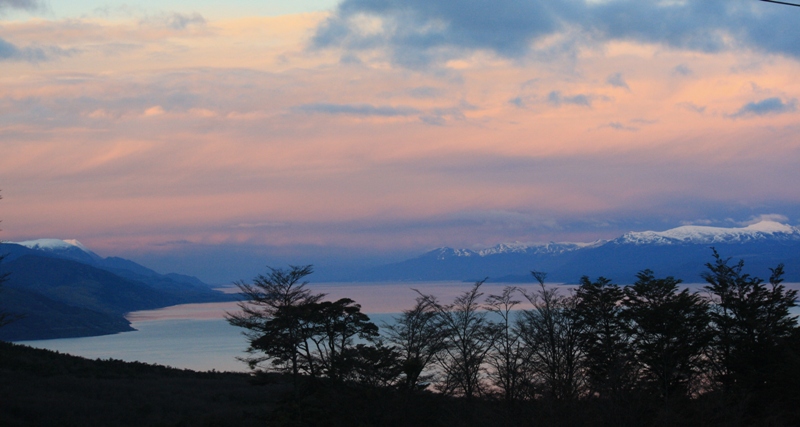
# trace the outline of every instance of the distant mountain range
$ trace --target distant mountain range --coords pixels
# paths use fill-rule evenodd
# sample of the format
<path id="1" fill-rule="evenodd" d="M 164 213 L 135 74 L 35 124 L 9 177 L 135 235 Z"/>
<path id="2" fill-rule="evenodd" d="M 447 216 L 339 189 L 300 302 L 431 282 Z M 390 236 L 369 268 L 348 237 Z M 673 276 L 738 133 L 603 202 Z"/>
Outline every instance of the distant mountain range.
<path id="1" fill-rule="evenodd" d="M 215 290 L 195 277 L 176 274 L 161 274 L 129 260 L 114 257 L 102 258 L 74 240 L 41 239 L 22 242 L 0 244 L 0 255 L 6 255 L 0 266 L 0 274 L 9 274 L 0 292 L 0 310 L 22 316 L 20 319 L 0 328 L 0 340 L 13 341 L 100 335 L 134 330 L 123 315 L 132 311 L 160 308 L 176 304 L 230 300 L 234 297 Z"/>
<path id="2" fill-rule="evenodd" d="M 632 283 L 640 270 L 651 269 L 658 276 L 674 276 L 688 282 L 702 282 L 701 275 L 707 263 L 712 261 L 712 246 L 724 257 L 744 260 L 746 272 L 764 278 L 769 278 L 769 268 L 785 263 L 786 281 L 800 282 L 800 228 L 775 222 L 765 221 L 745 227 L 733 228 L 685 226 L 665 231 L 629 232 L 615 239 L 584 243 L 549 243 L 539 244 L 505 243 L 481 250 L 438 248 L 413 259 L 354 272 L 342 279 L 352 281 L 428 281 L 449 280 L 472 281 L 485 278 L 497 282 L 532 282 L 531 270 L 546 272 L 550 282 L 577 283 L 583 274 L 593 278 L 604 276 L 620 284 Z M 161 274 L 129 260 L 115 257 L 102 258 L 74 240 L 43 239 L 21 242 L 0 244 L 0 255 L 7 255 L 0 265 L 0 274 L 10 274 L 0 291 L 0 310 L 23 315 L 22 319 L 0 328 L 0 340 L 14 341 L 99 335 L 133 330 L 123 315 L 132 311 L 158 308 L 183 303 L 227 301 L 237 298 L 214 290 L 197 278 L 176 274 Z"/>
<path id="3" fill-rule="evenodd" d="M 604 276 L 620 283 L 631 283 L 640 270 L 650 269 L 660 276 L 670 275 L 688 282 L 700 282 L 706 263 L 712 261 L 712 246 L 724 257 L 732 257 L 734 262 L 743 259 L 747 271 L 760 277 L 769 278 L 769 268 L 781 263 L 786 265 L 786 280 L 800 282 L 800 229 L 776 222 L 764 221 L 741 228 L 728 228 L 701 226 L 684 226 L 661 232 L 652 231 L 630 232 L 612 240 L 604 240 L 588 243 L 551 243 L 540 244 L 506 243 L 482 250 L 458 249 L 445 247 L 432 250 L 416 258 L 363 271 L 354 280 L 390 281 L 399 280 L 478 280 L 488 277 L 490 281 L 528 282 L 532 280 L 530 270 L 547 272 L 549 281 L 575 283 L 584 275 L 592 277 Z"/>

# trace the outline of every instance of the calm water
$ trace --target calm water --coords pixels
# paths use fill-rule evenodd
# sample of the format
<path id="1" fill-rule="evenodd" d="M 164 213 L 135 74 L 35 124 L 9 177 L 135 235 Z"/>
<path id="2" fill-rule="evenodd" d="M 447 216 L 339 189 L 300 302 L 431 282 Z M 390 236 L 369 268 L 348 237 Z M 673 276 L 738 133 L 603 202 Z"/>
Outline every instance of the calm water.
<path id="1" fill-rule="evenodd" d="M 196 370 L 247 371 L 247 366 L 235 358 L 243 355 L 247 345 L 241 329 L 229 325 L 224 318 L 226 312 L 237 312 L 237 303 L 222 303 L 192 304 L 174 306 L 156 310 L 133 312 L 127 316 L 136 331 L 96 337 L 27 341 L 22 344 L 90 358 L 115 359 L 153 363 Z M 362 309 L 378 325 L 392 320 L 393 314 L 412 307 L 417 294 L 411 288 L 436 296 L 444 302 L 451 302 L 453 297 L 471 288 L 471 283 L 457 282 L 404 283 L 340 283 L 310 284 L 309 288 L 316 292 L 326 293 L 331 300 L 347 297 L 362 305 Z M 505 284 L 486 284 L 481 288 L 485 295 L 500 292 Z"/>
<path id="2" fill-rule="evenodd" d="M 224 303 L 190 304 L 174 306 L 156 310 L 133 312 L 127 316 L 136 331 L 97 337 L 28 341 L 23 344 L 90 358 L 115 359 L 153 363 L 196 370 L 247 371 L 247 366 L 235 358 L 245 355 L 244 350 L 248 345 L 239 328 L 230 326 L 224 318 L 226 312 L 237 312 L 237 303 Z M 395 314 L 412 307 L 417 294 L 410 288 L 417 289 L 424 293 L 434 295 L 445 303 L 451 302 L 455 296 L 471 288 L 471 284 L 462 282 L 404 283 L 345 283 L 308 285 L 313 291 L 326 293 L 331 300 L 346 297 L 351 298 L 362 305 L 362 309 L 379 326 L 390 321 Z M 506 284 L 486 284 L 481 288 L 485 295 L 498 294 Z M 531 291 L 534 285 L 524 284 L 518 285 Z M 788 284 L 789 288 L 800 289 L 799 284 Z M 693 289 L 698 289 L 703 285 L 687 285 Z M 529 308 L 522 304 L 517 308 Z M 796 307 L 795 314 L 800 314 Z"/>

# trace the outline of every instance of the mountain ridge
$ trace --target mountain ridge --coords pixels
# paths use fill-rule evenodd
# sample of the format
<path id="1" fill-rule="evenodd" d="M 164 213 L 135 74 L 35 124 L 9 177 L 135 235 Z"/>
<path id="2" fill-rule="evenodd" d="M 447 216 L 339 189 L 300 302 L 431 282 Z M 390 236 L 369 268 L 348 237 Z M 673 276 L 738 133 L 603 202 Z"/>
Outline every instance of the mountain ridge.
<path id="1" fill-rule="evenodd" d="M 131 311 L 151 309 L 186 303 L 229 301 L 236 297 L 216 291 L 195 277 L 176 274 L 160 274 L 132 261 L 116 257 L 102 258 L 75 240 L 40 239 L 23 242 L 0 244 L 0 254 L 6 255 L 0 266 L 0 274 L 8 274 L 0 298 L 0 310 L 22 317 L 0 329 L 0 339 L 13 341 L 102 335 L 134 330 L 124 316 Z"/>
<path id="2" fill-rule="evenodd" d="M 146 281 L 166 279 L 189 285 L 198 289 L 207 290 L 211 289 L 210 285 L 206 284 L 196 277 L 174 273 L 162 274 L 128 259 L 112 256 L 103 258 L 75 239 L 62 239 L 45 238 L 19 242 L 7 242 L 0 244 L 0 250 L 5 249 L 1 254 L 7 252 L 10 256 L 6 259 L 10 260 L 20 255 L 18 252 L 5 245 L 14 245 L 22 247 L 35 252 L 21 252 L 73 260 L 119 274 L 127 278 Z"/>
<path id="3" fill-rule="evenodd" d="M 618 238 L 610 241 L 612 243 L 646 244 L 672 244 L 681 243 L 704 244 L 725 243 L 744 242 L 758 240 L 764 240 L 772 238 L 790 240 L 800 240 L 800 229 L 774 221 L 763 221 L 740 228 L 730 228 L 688 225 L 675 228 L 661 232 L 650 231 L 638 232 L 629 232 Z"/>
<path id="4" fill-rule="evenodd" d="M 699 244 L 730 243 L 738 241 L 764 240 L 768 238 L 776 238 L 788 240 L 800 240 L 800 228 L 777 222 L 764 220 L 744 227 L 734 228 L 688 225 L 673 228 L 662 232 L 654 231 L 628 232 L 617 238 L 608 240 L 597 240 L 593 242 L 556 242 L 538 243 L 504 242 L 488 248 L 478 250 L 447 247 L 441 247 L 430 250 L 426 254 L 433 253 L 444 254 L 448 252 L 455 256 L 485 256 L 508 253 L 560 253 L 609 244 L 673 244 L 682 243 Z"/>
<path id="5" fill-rule="evenodd" d="M 760 269 L 768 276 L 768 268 L 784 262 L 787 266 L 787 280 L 800 281 L 800 233 L 800 228 L 773 221 L 761 221 L 747 226 L 730 228 L 688 225 L 661 231 L 628 232 L 617 238 L 586 243 L 561 242 L 537 243 L 501 243 L 490 248 L 476 250 L 445 247 L 433 249 L 415 258 L 362 271 L 356 280 L 478 280 L 488 277 L 490 281 L 531 281 L 530 270 L 546 271 L 551 280 L 575 283 L 584 275 L 597 276 L 601 275 L 632 283 L 637 272 L 647 269 L 692 281 L 701 281 L 705 263 L 711 260 L 711 247 L 716 247 L 723 256 L 742 259 Z"/>

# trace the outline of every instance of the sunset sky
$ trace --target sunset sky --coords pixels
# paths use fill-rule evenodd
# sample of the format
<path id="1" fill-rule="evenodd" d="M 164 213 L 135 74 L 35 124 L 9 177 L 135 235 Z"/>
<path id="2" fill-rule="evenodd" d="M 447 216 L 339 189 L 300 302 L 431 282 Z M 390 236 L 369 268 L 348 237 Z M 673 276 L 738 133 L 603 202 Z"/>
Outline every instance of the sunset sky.
<path id="1" fill-rule="evenodd" d="M 402 260 L 438 246 L 481 248 L 504 242 L 591 241 L 632 231 L 663 230 L 686 224 L 741 226 L 765 217 L 797 226 L 800 214 L 800 8 L 749 0 L 322 0 L 68 1 L 0 0 L 0 239 L 12 241 L 40 238 L 76 239 L 103 256 L 125 256 L 163 272 L 178 271 L 216 282 L 249 278 L 267 265 L 314 263 L 321 266 Z"/>

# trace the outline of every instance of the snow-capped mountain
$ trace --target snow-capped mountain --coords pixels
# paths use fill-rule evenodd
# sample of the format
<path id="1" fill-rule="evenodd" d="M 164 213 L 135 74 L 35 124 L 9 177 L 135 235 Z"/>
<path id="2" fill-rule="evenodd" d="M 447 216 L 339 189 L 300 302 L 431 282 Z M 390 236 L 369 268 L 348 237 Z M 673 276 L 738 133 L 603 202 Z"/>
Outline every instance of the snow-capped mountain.
<path id="1" fill-rule="evenodd" d="M 64 240 L 49 238 L 38 239 L 19 242 L 8 242 L 8 243 L 20 245 L 36 251 L 44 252 L 57 257 L 71 259 L 77 261 L 91 264 L 95 264 L 103 261 L 103 258 L 90 250 L 77 240 L 73 239 Z"/>
<path id="2" fill-rule="evenodd" d="M 661 232 L 650 231 L 638 232 L 629 232 L 611 242 L 615 244 L 658 245 L 685 244 L 706 244 L 739 243 L 771 240 L 800 240 L 800 228 L 772 221 L 763 221 L 741 228 L 728 228 L 704 226 L 683 226 Z"/>
<path id="3" fill-rule="evenodd" d="M 544 243 L 524 243 L 520 242 L 506 243 L 502 243 L 492 247 L 478 250 L 464 249 L 456 249 L 448 247 L 437 248 L 425 254 L 425 256 L 434 257 L 441 260 L 451 257 L 484 257 L 507 254 L 525 254 L 529 255 L 548 254 L 560 254 L 585 248 L 597 246 L 605 243 L 607 241 L 598 241 L 590 243 L 554 242 Z"/>
<path id="4" fill-rule="evenodd" d="M 456 249 L 448 247 L 441 247 L 428 252 L 423 256 L 431 257 L 442 260 L 452 257 L 474 257 L 481 256 L 476 252 L 469 249 Z"/>
<path id="5" fill-rule="evenodd" d="M 492 255 L 513 253 L 530 254 L 558 254 L 578 250 L 583 248 L 595 246 L 605 243 L 605 241 L 598 241 L 589 243 L 553 242 L 538 244 L 529 244 L 517 242 L 511 243 L 502 243 L 490 248 L 477 251 L 480 256 L 488 256 Z"/>
<path id="6" fill-rule="evenodd" d="M 545 271 L 551 280 L 575 283 L 584 275 L 605 277 L 631 283 L 639 271 L 650 268 L 657 274 L 669 275 L 689 281 L 699 282 L 706 263 L 712 260 L 711 246 L 716 248 L 721 256 L 742 259 L 755 270 L 754 276 L 769 277 L 769 269 L 781 263 L 786 265 L 787 280 L 800 282 L 800 228 L 771 221 L 764 221 L 744 227 L 732 228 L 701 226 L 683 226 L 664 231 L 629 232 L 613 240 L 588 243 L 547 243 L 543 244 L 505 243 L 481 250 L 468 249 L 438 248 L 413 259 L 367 270 L 357 280 L 473 280 L 488 277 L 492 280 L 530 281 L 530 270 Z"/>
<path id="7" fill-rule="evenodd" d="M 9 242 L 27 247 L 31 249 L 50 251 L 66 249 L 70 249 L 76 247 L 88 253 L 92 252 L 78 241 L 74 239 L 63 240 L 57 239 L 37 239 L 35 240 L 31 240 L 19 242 Z"/>

